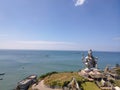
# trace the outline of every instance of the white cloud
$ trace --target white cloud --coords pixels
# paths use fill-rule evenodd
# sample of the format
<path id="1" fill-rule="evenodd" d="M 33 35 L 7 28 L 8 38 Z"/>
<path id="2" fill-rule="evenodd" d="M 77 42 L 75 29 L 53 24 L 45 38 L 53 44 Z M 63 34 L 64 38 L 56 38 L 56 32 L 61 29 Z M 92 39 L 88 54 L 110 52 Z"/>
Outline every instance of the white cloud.
<path id="1" fill-rule="evenodd" d="M 74 0 L 75 2 L 75 6 L 79 6 L 84 4 L 85 2 L 85 0 Z"/>
<path id="2" fill-rule="evenodd" d="M 5 37 L 9 35 L 6 34 L 0 34 L 0 37 Z"/>
<path id="3" fill-rule="evenodd" d="M 62 41 L 64 42 L 54 41 L 9 41 L 3 40 L 1 41 L 0 39 L 1 44 L 0 42 L 0 49 L 13 49 L 28 50 L 87 50 L 91 49 L 99 51 L 120 51 L 120 48 L 118 44 L 116 45 L 109 45 L 109 46 L 104 44 L 96 45 L 98 44 L 92 45 L 94 44 L 88 44 L 81 42 L 82 43 L 78 42 L 66 42 Z M 120 38 L 114 38 L 116 39 L 120 41 Z"/>
<path id="4" fill-rule="evenodd" d="M 26 49 L 41 50 L 72 50 L 76 49 L 76 44 L 71 42 L 64 42 L 50 41 L 2 41 L 0 45 L 0 49 Z"/>
<path id="5" fill-rule="evenodd" d="M 113 40 L 120 41 L 120 37 L 116 37 L 114 38 L 113 39 Z"/>
<path id="6" fill-rule="evenodd" d="M 50 44 L 54 45 L 52 44 L 72 44 L 74 43 L 67 42 L 63 42 L 51 41 L 17 41 L 17 43 L 26 44 L 46 44 L 50 45 Z"/>

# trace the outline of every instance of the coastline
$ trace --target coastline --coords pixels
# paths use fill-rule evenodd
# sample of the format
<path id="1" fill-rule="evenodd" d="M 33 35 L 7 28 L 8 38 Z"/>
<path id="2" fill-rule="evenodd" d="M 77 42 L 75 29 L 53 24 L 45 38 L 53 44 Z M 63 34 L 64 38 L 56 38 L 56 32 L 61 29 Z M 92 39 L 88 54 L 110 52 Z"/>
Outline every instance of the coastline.
<path id="1" fill-rule="evenodd" d="M 101 77 L 101 79 L 100 83 L 102 80 L 103 76 L 100 75 L 100 73 L 104 75 L 105 73 L 106 72 L 101 71 L 97 71 L 96 70 L 95 68 L 95 72 L 93 71 L 88 71 L 84 74 L 91 74 L 93 76 L 95 76 L 95 77 L 92 77 L 92 82 L 89 78 L 85 78 L 84 75 L 80 75 L 80 72 L 84 73 L 83 72 L 83 70 L 82 70 L 78 72 L 66 72 L 52 73 L 52 72 L 48 74 L 44 75 L 43 74 L 43 78 L 39 79 L 40 81 L 32 85 L 30 89 L 29 87 L 29 90 L 64 90 L 63 88 L 65 88 L 63 87 L 68 88 L 69 84 L 74 81 L 72 81 L 73 76 L 76 80 L 77 83 L 78 81 L 78 85 L 79 85 L 81 89 L 79 90 L 88 90 L 89 87 L 89 90 L 101 90 L 105 88 L 110 90 L 114 90 L 112 89 L 118 87 L 116 88 L 120 88 L 120 71 L 120 67 L 116 68 L 114 68 L 115 71 L 116 69 L 118 74 L 119 72 L 118 76 L 119 75 L 118 79 L 119 78 L 118 80 L 116 76 L 115 78 L 116 78 L 115 80 L 114 78 L 109 80 L 110 81 L 111 81 L 112 86 L 107 85 L 109 86 L 107 87 L 108 86 L 103 87 L 103 86 L 99 86 L 100 84 L 99 85 L 99 81 L 95 81 L 98 80 L 94 78 L 96 78 L 96 74 L 96 72 L 101 72 L 99 73 L 100 77 L 97 77 L 98 78 L 100 79 Z M 55 87 L 59 87 L 59 89 L 57 88 Z M 111 72 L 114 70 L 109 71 Z M 106 77 L 106 76 L 104 77 L 105 79 Z M 92 74 L 94 73 L 94 75 Z M 106 74 L 107 76 L 107 72 Z M 64 89 L 66 90 L 68 89 Z M 114 89 L 116 90 L 118 89 Z M 112 76 L 112 73 L 111 74 Z"/>
<path id="2" fill-rule="evenodd" d="M 16 87 L 17 82 L 22 80 L 24 78 L 30 75 L 35 74 L 39 76 L 48 72 L 56 71 L 60 72 L 69 71 L 78 71 L 78 70 L 83 68 L 82 62 L 81 59 L 82 51 L 72 52 L 74 51 L 63 52 L 65 51 L 21 51 L 11 51 L 2 50 L 4 51 L 0 51 L 0 70 L 1 72 L 5 72 L 5 75 L 0 77 L 4 79 L 0 80 L 0 87 L 2 90 L 6 90 L 11 89 L 11 90 Z M 104 66 L 108 64 L 110 65 L 114 65 L 117 63 L 119 63 L 120 65 L 120 53 L 116 53 L 98 52 L 94 52 L 95 57 L 96 56 L 99 56 L 99 61 L 98 59 L 99 64 L 98 65 L 101 70 L 103 70 Z M 85 56 L 86 54 L 87 56 L 87 52 L 83 52 Z M 48 55 L 49 57 L 46 56 Z M 34 68 L 31 68 L 32 67 Z"/>

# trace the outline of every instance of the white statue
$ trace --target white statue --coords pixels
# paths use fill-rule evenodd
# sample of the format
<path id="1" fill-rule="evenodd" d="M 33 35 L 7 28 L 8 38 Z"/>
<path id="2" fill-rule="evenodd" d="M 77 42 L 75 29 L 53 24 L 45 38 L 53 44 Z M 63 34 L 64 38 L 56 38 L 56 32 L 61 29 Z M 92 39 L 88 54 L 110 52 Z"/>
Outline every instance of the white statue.
<path id="1" fill-rule="evenodd" d="M 84 58 L 83 59 L 84 65 L 85 63 L 86 68 L 90 69 L 93 68 L 97 68 L 97 58 L 93 57 L 91 48 L 88 52 L 88 55 Z"/>

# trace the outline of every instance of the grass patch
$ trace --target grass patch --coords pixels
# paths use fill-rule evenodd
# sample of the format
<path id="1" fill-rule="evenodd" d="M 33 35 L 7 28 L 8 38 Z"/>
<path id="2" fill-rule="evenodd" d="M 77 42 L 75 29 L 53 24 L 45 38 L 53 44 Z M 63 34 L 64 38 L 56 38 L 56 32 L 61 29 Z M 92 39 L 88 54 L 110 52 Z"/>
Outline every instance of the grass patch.
<path id="1" fill-rule="evenodd" d="M 115 80 L 115 86 L 119 86 L 120 88 L 120 80 Z"/>
<path id="2" fill-rule="evenodd" d="M 98 88 L 94 82 L 84 82 L 86 83 L 82 83 L 83 90 L 102 90 Z"/>
<path id="3" fill-rule="evenodd" d="M 59 72 L 52 71 L 54 72 L 49 72 L 40 76 L 39 79 L 39 80 L 44 79 L 44 78 L 53 74 L 57 74 Z"/>
<path id="4" fill-rule="evenodd" d="M 46 85 L 53 88 L 56 87 L 63 88 L 61 87 L 67 86 L 70 81 L 71 81 L 72 77 L 76 78 L 77 82 L 78 80 L 79 85 L 84 79 L 83 77 L 79 76 L 77 72 L 62 72 L 64 73 L 59 73 L 53 74 L 49 76 L 48 75 L 45 79 L 44 77 L 44 81 L 45 85 Z"/>
<path id="5" fill-rule="evenodd" d="M 90 82 L 79 75 L 78 72 L 58 72 L 60 73 L 56 72 L 50 72 L 52 73 L 48 73 L 44 75 L 40 76 L 41 77 L 38 79 L 42 79 L 40 78 L 44 79 L 44 84 L 49 87 L 54 88 L 63 88 L 63 87 L 68 85 L 72 79 L 74 77 L 77 81 L 79 85 L 82 89 L 83 90 L 101 90 L 94 82 Z M 120 80 L 114 80 L 116 81 L 111 81 L 111 82 L 113 85 L 118 86 L 120 87 Z"/>
<path id="6" fill-rule="evenodd" d="M 116 71 L 117 74 L 120 75 L 120 69 L 119 67 Z"/>
<path id="7" fill-rule="evenodd" d="M 53 74 L 49 76 L 48 75 L 45 79 L 44 77 L 44 81 L 45 85 L 46 85 L 53 88 L 57 87 L 61 87 L 61 88 L 68 85 L 69 82 L 71 81 L 72 77 L 76 78 L 77 81 L 80 86 L 83 90 L 89 90 L 87 89 L 92 90 L 102 90 L 100 89 L 99 89 L 95 83 L 93 82 L 89 82 L 79 75 L 78 74 L 77 72 L 62 72 L 64 73 L 59 73 Z"/>

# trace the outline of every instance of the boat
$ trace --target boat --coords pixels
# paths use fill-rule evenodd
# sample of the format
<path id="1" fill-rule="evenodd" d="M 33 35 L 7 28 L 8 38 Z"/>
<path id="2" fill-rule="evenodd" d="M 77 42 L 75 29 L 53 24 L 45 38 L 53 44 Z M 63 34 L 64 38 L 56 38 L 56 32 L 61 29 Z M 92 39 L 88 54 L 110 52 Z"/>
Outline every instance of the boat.
<path id="1" fill-rule="evenodd" d="M 0 75 L 5 75 L 5 73 L 0 73 Z"/>
<path id="2" fill-rule="evenodd" d="M 18 83 L 16 89 L 17 90 L 28 90 L 29 87 L 33 84 L 37 82 L 37 75 L 31 75 L 27 77 L 19 82 Z"/>
<path id="3" fill-rule="evenodd" d="M 0 78 L 0 80 L 3 80 L 3 78 Z"/>

